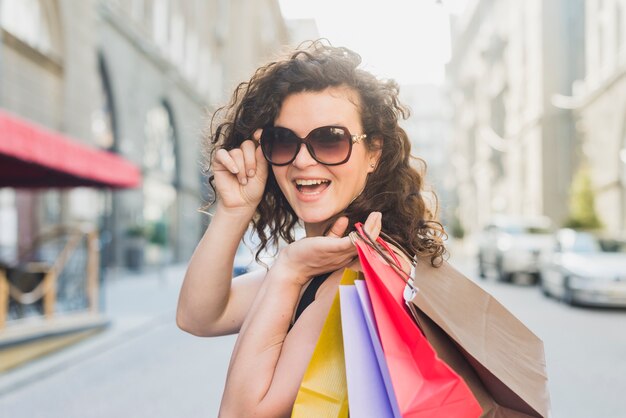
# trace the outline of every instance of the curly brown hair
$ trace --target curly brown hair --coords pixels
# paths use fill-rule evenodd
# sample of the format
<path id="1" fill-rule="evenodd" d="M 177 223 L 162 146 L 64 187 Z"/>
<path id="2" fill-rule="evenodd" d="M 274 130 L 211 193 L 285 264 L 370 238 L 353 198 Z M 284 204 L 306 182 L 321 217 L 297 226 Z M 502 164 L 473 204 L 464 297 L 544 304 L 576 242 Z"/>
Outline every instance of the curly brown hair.
<path id="1" fill-rule="evenodd" d="M 319 40 L 302 45 L 286 57 L 260 67 L 248 82 L 241 82 L 235 90 L 229 104 L 217 110 L 211 121 L 208 139 L 208 170 L 216 150 L 220 148 L 230 150 L 238 147 L 258 129 L 274 122 L 286 97 L 292 94 L 307 91 L 318 92 L 330 87 L 347 87 L 358 94 L 362 125 L 367 136 L 365 144 L 372 151 L 382 142 L 382 152 L 376 168 L 368 177 L 363 192 L 338 216 L 348 216 L 350 226 L 346 234 L 353 230 L 355 222 L 363 222 L 372 211 L 382 212 L 382 230 L 412 255 L 429 258 L 433 266 L 439 266 L 446 252 L 443 242 L 447 236 L 441 224 L 436 220 L 437 200 L 426 202 L 423 175 L 427 166 L 422 160 L 411 156 L 408 136 L 398 123 L 399 116 L 406 120 L 409 112 L 398 100 L 399 86 L 394 80 L 380 80 L 370 73 L 360 68 L 361 56 L 345 47 L 334 47 Z M 289 243 L 295 240 L 294 231 L 298 218 L 280 189 L 270 169 L 263 197 L 257 208 L 252 223 L 260 241 L 256 257 L 268 246 L 277 246 L 281 239 Z M 411 165 L 412 160 L 421 166 L 420 171 Z M 212 175 L 208 182 L 215 192 L 215 188 Z"/>

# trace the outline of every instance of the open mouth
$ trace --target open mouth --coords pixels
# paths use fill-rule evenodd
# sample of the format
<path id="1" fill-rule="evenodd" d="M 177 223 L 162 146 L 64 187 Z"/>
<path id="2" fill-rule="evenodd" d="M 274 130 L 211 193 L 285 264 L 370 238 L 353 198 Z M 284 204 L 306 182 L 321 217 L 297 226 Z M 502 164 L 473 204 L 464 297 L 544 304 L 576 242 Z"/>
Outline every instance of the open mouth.
<path id="1" fill-rule="evenodd" d="M 328 188 L 330 184 L 330 180 L 322 179 L 296 179 L 294 182 L 298 191 L 303 194 L 312 195 L 318 194 Z"/>

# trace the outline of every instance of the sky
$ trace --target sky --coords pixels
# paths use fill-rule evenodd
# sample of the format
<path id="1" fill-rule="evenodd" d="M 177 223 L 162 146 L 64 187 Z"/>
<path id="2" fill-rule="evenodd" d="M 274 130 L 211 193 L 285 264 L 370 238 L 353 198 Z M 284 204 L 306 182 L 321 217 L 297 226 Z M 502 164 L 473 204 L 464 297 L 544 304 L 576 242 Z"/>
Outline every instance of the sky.
<path id="1" fill-rule="evenodd" d="M 382 77 L 395 79 L 402 84 L 430 83 L 439 84 L 444 81 L 444 66 L 450 57 L 449 13 L 461 13 L 467 0 L 399 0 L 370 1 L 366 0 L 318 0 L 314 2 L 305 0 L 279 0 L 283 15 L 286 19 L 301 18 L 314 18 L 321 36 L 330 40 L 333 45 L 350 47 L 362 56 L 365 68 Z"/>

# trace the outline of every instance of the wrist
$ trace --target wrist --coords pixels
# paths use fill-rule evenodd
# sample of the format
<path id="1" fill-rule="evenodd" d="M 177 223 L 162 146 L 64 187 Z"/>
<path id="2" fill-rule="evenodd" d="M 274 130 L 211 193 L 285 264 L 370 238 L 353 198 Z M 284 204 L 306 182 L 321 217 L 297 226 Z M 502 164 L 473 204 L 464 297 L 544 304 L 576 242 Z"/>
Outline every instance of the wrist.
<path id="1" fill-rule="evenodd" d="M 289 247 L 288 246 L 281 249 L 272 267 L 277 273 L 276 275 L 277 279 L 302 286 L 310 280 L 312 276 L 304 264 L 292 258 L 289 251 Z"/>
<path id="2" fill-rule="evenodd" d="M 218 200 L 217 204 L 216 217 L 218 214 L 224 217 L 228 218 L 232 220 L 245 220 L 246 222 L 250 222 L 254 215 L 257 206 L 228 207 L 224 206 L 222 202 Z"/>

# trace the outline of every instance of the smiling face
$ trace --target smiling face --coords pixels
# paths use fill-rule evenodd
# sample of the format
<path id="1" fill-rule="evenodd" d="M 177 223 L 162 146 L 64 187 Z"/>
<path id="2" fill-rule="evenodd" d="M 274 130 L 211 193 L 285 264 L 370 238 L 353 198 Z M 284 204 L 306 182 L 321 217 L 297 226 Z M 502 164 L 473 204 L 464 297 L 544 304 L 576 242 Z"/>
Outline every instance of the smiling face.
<path id="1" fill-rule="evenodd" d="M 329 219 L 344 210 L 361 192 L 365 186 L 367 175 L 374 170 L 380 152 L 368 151 L 365 142 L 353 143 L 351 156 L 346 163 L 335 166 L 326 166 L 313 159 L 305 146 L 301 147 L 294 161 L 290 164 L 283 166 L 272 166 L 273 172 L 280 188 L 296 214 L 304 223 L 308 235 L 321 235 Z M 324 126 L 341 126 L 347 128 L 352 135 L 364 134 L 358 107 L 358 95 L 352 90 L 342 87 L 332 87 L 318 92 L 306 91 L 287 96 L 273 125 L 290 129 L 299 137 L 304 138 L 314 129 Z"/>

